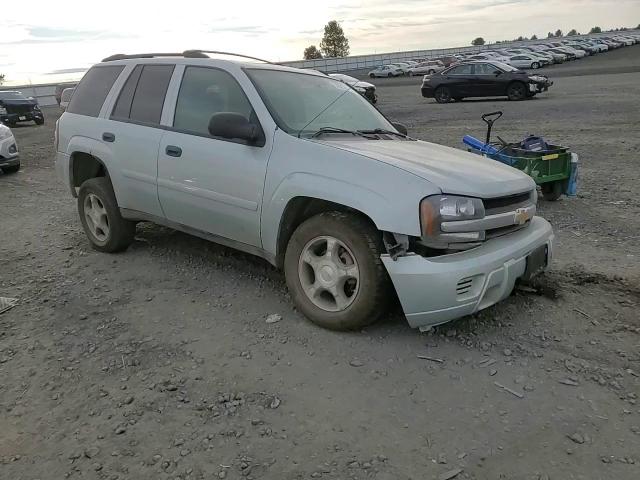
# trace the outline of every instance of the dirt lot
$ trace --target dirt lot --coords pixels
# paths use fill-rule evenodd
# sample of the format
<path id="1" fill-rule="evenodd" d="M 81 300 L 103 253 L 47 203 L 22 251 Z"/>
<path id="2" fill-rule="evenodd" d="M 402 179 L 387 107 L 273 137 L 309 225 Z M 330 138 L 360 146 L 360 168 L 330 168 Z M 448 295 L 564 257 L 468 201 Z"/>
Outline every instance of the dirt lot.
<path id="1" fill-rule="evenodd" d="M 482 136 L 481 113 L 502 108 L 506 114 L 495 128 L 502 137 L 515 139 L 530 131 L 572 147 L 581 157 L 580 196 L 540 205 L 541 213 L 553 223 L 557 237 L 557 256 L 538 293 L 519 291 L 500 305 L 425 334 L 412 330 L 398 313 L 365 331 L 349 334 L 330 332 L 314 327 L 292 308 L 282 275 L 261 260 L 151 224 L 138 226 L 137 242 L 124 254 L 106 255 L 91 250 L 81 229 L 73 199 L 57 184 L 52 164 L 54 111 L 47 111 L 46 125 L 15 128 L 24 167 L 19 174 L 0 176 L 0 296 L 19 297 L 19 305 L 0 316 L 0 477 L 14 480 L 77 478 L 122 479 L 449 479 L 560 479 L 640 479 L 640 261 L 639 155 L 640 151 L 640 45 L 595 57 L 573 76 L 560 73 L 581 63 L 549 69 L 558 79 L 550 92 L 528 102 L 473 101 L 442 106 L 419 96 L 419 79 L 378 82 L 382 111 L 407 124 L 415 137 L 458 147 L 465 132 Z M 603 74 L 608 65 L 625 65 L 625 73 Z M 266 316 L 277 313 L 283 320 L 266 324 Z"/>

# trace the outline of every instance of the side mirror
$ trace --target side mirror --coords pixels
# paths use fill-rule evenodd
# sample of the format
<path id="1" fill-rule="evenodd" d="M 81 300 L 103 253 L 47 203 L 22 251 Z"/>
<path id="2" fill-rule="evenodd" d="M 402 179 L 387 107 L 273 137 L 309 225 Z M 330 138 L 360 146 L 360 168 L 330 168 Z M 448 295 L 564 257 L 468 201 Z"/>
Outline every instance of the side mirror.
<path id="1" fill-rule="evenodd" d="M 503 72 L 500 70 L 496 70 L 495 69 L 494 74 L 497 76 L 501 75 Z"/>
<path id="2" fill-rule="evenodd" d="M 393 123 L 394 128 L 400 133 L 406 136 L 407 134 L 408 136 L 408 131 L 407 127 L 403 124 L 401 123 Z"/>
<path id="3" fill-rule="evenodd" d="M 250 123 L 248 119 L 241 114 L 228 112 L 221 112 L 213 115 L 210 120 L 208 128 L 210 134 L 215 137 L 219 137 L 227 139 L 232 139 L 243 140 L 251 144 L 256 142 L 259 137 L 259 128 L 254 124 Z"/>

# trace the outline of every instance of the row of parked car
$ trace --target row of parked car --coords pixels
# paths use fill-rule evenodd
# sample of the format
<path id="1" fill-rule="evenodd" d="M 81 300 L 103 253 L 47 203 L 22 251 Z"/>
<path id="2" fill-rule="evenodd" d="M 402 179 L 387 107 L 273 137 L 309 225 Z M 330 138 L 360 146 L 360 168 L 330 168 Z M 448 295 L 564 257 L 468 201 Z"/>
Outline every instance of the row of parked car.
<path id="1" fill-rule="evenodd" d="M 497 48 L 493 46 L 479 52 L 473 52 L 466 54 L 458 54 L 428 59 L 419 59 L 407 60 L 378 66 L 369 72 L 369 77 L 394 77 L 406 75 L 431 75 L 442 71 L 453 64 L 463 61 L 474 60 L 497 61 L 521 69 L 537 69 L 552 64 L 578 59 L 617 48 L 632 45 L 640 41 L 640 34 L 631 33 L 626 35 L 615 35 L 576 39 L 567 38 L 513 47 Z"/>

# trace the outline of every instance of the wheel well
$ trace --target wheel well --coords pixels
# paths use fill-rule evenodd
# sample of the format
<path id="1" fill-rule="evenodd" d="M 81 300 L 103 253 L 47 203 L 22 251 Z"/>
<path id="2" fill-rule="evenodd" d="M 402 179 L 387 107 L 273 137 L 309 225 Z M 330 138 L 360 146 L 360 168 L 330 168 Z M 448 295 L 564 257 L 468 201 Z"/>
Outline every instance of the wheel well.
<path id="1" fill-rule="evenodd" d="M 90 154 L 83 152 L 76 152 L 71 155 L 71 181 L 73 187 L 80 187 L 84 181 L 92 178 L 108 176 L 108 173 L 106 168 L 100 159 Z"/>
<path id="2" fill-rule="evenodd" d="M 354 213 L 363 216 L 375 227 L 375 224 L 371 218 L 362 212 L 347 206 L 333 202 L 310 197 L 297 197 L 290 200 L 283 213 L 279 228 L 277 244 L 276 263 L 279 269 L 283 267 L 285 252 L 290 239 L 297 227 L 306 220 L 320 213 L 328 211 L 338 211 Z"/>

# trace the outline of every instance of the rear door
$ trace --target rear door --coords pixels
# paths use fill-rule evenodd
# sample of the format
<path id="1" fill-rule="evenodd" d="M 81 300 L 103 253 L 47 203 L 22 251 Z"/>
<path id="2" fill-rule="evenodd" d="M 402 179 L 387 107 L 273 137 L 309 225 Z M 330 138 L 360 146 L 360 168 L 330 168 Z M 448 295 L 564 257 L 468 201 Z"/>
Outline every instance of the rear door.
<path id="1" fill-rule="evenodd" d="M 443 75 L 447 81 L 446 84 L 451 90 L 453 97 L 475 96 L 474 92 L 475 88 L 474 87 L 475 79 L 473 73 L 473 64 L 464 64 L 452 68 Z"/>
<path id="2" fill-rule="evenodd" d="M 243 141 L 212 137 L 208 130 L 209 121 L 214 114 L 225 112 L 239 113 L 256 125 L 261 125 L 256 114 L 242 87 L 232 74 L 221 68 L 198 66 L 185 66 L 179 87 L 172 120 L 160 143 L 158 167 L 158 193 L 163 210 L 170 221 L 201 231 L 248 245 L 260 247 L 260 208 L 268 158 L 271 148 L 271 135 L 265 136 L 258 142 L 250 145 Z"/>
<path id="3" fill-rule="evenodd" d="M 158 198 L 157 185 L 157 167 L 159 142 L 164 132 L 159 126 L 166 92 L 175 67 L 174 64 L 136 64 L 121 89 L 102 132 L 102 141 L 111 146 L 120 181 L 116 192 L 120 208 L 128 209 L 158 217 L 164 217 Z"/>

